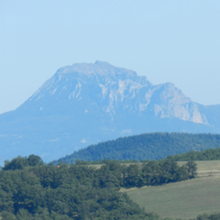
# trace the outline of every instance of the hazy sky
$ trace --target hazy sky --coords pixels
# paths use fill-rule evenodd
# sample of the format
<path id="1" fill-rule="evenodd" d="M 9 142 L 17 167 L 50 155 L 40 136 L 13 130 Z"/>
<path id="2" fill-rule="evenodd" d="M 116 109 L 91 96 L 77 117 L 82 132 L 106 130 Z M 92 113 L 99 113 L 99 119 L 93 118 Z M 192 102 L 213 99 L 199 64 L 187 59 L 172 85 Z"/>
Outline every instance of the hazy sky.
<path id="1" fill-rule="evenodd" d="M 140 75 L 145 75 L 154 84 L 169 82 L 173 83 L 194 101 L 205 105 L 214 104 L 220 104 L 220 0 L 186 0 L 182 1 L 172 0 L 85 0 L 81 1 L 75 0 L 65 0 L 61 1 L 51 0 L 44 1 L 40 0 L 15 0 L 5 1 L 1 0 L 0 6 L 0 113 L 15 109 L 29 97 L 49 78 L 55 73 L 58 68 L 80 62 L 93 63 L 97 60 L 106 61 L 116 66 L 134 70 Z"/>

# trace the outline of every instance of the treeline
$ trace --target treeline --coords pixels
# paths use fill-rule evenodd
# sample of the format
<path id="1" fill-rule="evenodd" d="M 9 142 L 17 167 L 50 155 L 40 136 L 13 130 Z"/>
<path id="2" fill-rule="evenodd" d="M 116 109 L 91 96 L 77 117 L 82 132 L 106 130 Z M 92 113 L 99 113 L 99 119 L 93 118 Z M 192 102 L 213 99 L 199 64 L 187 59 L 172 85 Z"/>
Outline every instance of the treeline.
<path id="1" fill-rule="evenodd" d="M 7 162 L 0 172 L 0 215 L 2 219 L 31 220 L 45 219 L 46 220 L 57 220 L 61 219 L 65 220 L 74 219 L 79 220 L 90 219 L 94 220 L 103 219 L 153 219 L 160 219 L 157 214 L 147 213 L 136 204 L 130 200 L 126 194 L 118 192 L 121 187 L 140 187 L 146 185 L 157 185 L 170 182 L 174 182 L 195 177 L 196 173 L 196 167 L 194 162 L 188 162 L 185 166 L 179 167 L 175 161 L 171 158 L 160 161 L 152 161 L 146 164 L 139 165 L 137 164 L 132 164 L 128 166 L 122 165 L 119 161 L 105 160 L 105 164 L 99 169 L 83 165 L 74 165 L 60 164 L 55 166 L 54 164 L 47 165 L 42 162 L 39 156 L 32 155 L 27 158 L 19 157 Z"/>
<path id="2" fill-rule="evenodd" d="M 220 213 L 212 214 L 210 215 L 205 213 L 201 215 L 200 215 L 195 219 L 197 220 L 220 220 Z"/>
<path id="3" fill-rule="evenodd" d="M 117 176 L 117 180 L 119 183 L 119 187 L 124 187 L 126 188 L 158 185 L 166 183 L 175 182 L 195 178 L 197 174 L 196 172 L 197 168 L 195 162 L 189 161 L 184 165 L 180 167 L 172 156 L 162 160 L 156 161 L 151 161 L 139 163 L 137 161 L 133 161 L 128 165 L 124 160 L 122 164 L 121 161 L 111 160 L 107 160 L 95 162 L 77 161 L 75 165 L 82 165 L 101 164 L 101 169 L 105 170 L 105 169 L 109 170 L 113 172 L 114 176 Z"/>
<path id="4" fill-rule="evenodd" d="M 145 134 L 127 137 L 121 138 L 115 140 L 104 142 L 94 145 L 92 145 L 84 149 L 82 149 L 56 161 L 53 163 L 57 163 L 60 161 L 66 162 L 70 164 L 74 163 L 76 160 L 93 161 L 101 161 L 105 159 L 124 160 L 134 160 L 138 161 L 145 160 L 156 160 L 164 158 L 170 155 L 175 155 L 180 154 L 191 151 L 200 151 L 213 148 L 220 148 L 220 135 L 208 134 L 200 134 L 178 133 L 148 133 L 150 134 Z"/>
<path id="5" fill-rule="evenodd" d="M 217 148 L 213 149 L 209 149 L 202 151 L 191 151 L 186 153 L 175 155 L 174 158 L 177 161 L 195 161 L 212 160 L 220 160 L 220 148 Z"/>

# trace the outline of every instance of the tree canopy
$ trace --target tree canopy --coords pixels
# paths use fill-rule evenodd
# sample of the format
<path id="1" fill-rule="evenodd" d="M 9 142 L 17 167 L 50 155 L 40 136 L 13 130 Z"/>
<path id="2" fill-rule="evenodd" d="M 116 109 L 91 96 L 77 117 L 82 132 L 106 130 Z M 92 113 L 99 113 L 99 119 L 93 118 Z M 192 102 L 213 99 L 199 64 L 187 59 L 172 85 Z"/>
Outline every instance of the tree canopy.
<path id="1" fill-rule="evenodd" d="M 41 219 L 50 220 L 65 219 L 63 220 L 74 219 L 78 220 L 95 219 L 152 219 L 160 219 L 157 214 L 147 213 L 136 204 L 130 200 L 127 194 L 119 192 L 120 187 L 139 187 L 147 185 L 156 185 L 184 180 L 196 177 L 196 169 L 194 162 L 188 163 L 180 168 L 172 157 L 167 159 L 141 164 L 131 164 L 127 166 L 115 160 L 104 160 L 104 165 L 97 169 L 84 165 L 78 165 L 74 164 L 70 165 L 61 163 L 58 165 L 51 164 L 47 165 L 37 156 L 31 154 L 28 158 L 18 157 L 11 161 L 7 161 L 0 172 L 0 216 L 4 219 L 13 219 L 20 220 L 31 219 L 36 220 Z"/>
<path id="2" fill-rule="evenodd" d="M 144 160 L 155 160 L 162 159 L 170 155 L 175 155 L 180 154 L 191 151 L 195 152 L 198 151 L 202 151 L 207 149 L 216 148 L 220 149 L 220 135 L 208 134 L 200 134 L 178 133 L 149 133 L 139 135 L 126 137 L 89 146 L 74 153 L 58 160 L 53 162 L 56 164 L 60 161 L 66 162 L 69 164 L 75 163 L 76 160 L 93 161 L 101 161 L 105 159 L 124 160 L 135 160 L 139 161 Z M 220 153 L 218 153 L 218 157 L 220 160 Z"/>

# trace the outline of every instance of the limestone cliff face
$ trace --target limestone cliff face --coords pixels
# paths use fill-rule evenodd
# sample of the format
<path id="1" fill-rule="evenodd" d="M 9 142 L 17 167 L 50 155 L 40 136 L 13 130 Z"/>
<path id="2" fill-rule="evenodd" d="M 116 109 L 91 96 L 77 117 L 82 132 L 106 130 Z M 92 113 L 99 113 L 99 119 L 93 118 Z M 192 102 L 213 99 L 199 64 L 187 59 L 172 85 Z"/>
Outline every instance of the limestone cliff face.
<path id="1" fill-rule="evenodd" d="M 44 112 L 50 113 L 57 109 L 56 102 L 63 106 L 66 109 L 74 113 L 72 103 L 82 109 L 81 114 L 98 111 L 104 116 L 110 115 L 112 122 L 116 115 L 125 114 L 148 115 L 154 113 L 154 116 L 161 118 L 169 118 L 173 117 L 185 121 L 190 121 L 196 123 L 207 123 L 207 120 L 200 113 L 197 104 L 187 97 L 179 90 L 173 84 L 169 83 L 158 85 L 154 85 L 148 81 L 146 77 L 137 75 L 137 73 L 133 71 L 115 67 L 107 63 L 98 61 L 94 64 L 76 64 L 59 69 L 56 74 L 41 87 L 21 108 L 26 108 L 31 107 L 30 111 L 34 111 L 40 114 Z M 52 104 L 48 109 L 48 103 Z M 63 113 L 66 112 L 63 108 Z M 53 99 L 54 104 L 51 103 Z"/>
<path id="2" fill-rule="evenodd" d="M 184 121 L 191 121 L 195 123 L 202 123 L 207 124 L 207 120 L 206 117 L 202 117 L 199 111 L 198 106 L 198 105 L 189 98 L 188 98 L 178 89 L 172 84 L 170 83 L 166 83 L 166 84 L 155 86 L 155 92 L 156 94 L 158 89 L 159 90 L 158 99 L 157 103 L 154 106 L 154 110 L 155 116 L 160 116 L 158 117 L 165 118 L 174 117 Z"/>

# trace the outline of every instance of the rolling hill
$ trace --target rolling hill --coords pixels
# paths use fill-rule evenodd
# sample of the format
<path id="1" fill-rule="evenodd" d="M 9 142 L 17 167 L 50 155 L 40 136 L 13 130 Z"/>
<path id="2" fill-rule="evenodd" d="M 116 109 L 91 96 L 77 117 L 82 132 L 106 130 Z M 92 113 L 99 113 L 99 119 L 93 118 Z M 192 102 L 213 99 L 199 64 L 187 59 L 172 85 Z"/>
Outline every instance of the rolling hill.
<path id="1" fill-rule="evenodd" d="M 220 149 L 220 135 L 206 134 L 199 134 L 177 133 L 150 133 L 148 134 L 144 134 L 133 136 L 126 137 L 93 145 L 75 152 L 54 162 L 56 163 L 60 161 L 66 162 L 70 164 L 76 160 L 95 161 L 107 159 L 122 160 L 156 160 L 164 158 L 170 155 L 176 155 L 176 160 L 181 160 L 177 158 L 185 157 L 188 158 L 188 154 L 178 155 L 176 154 L 180 154 L 191 151 L 197 152 L 208 149 L 215 148 Z M 209 159 L 206 156 L 205 159 Z"/>

